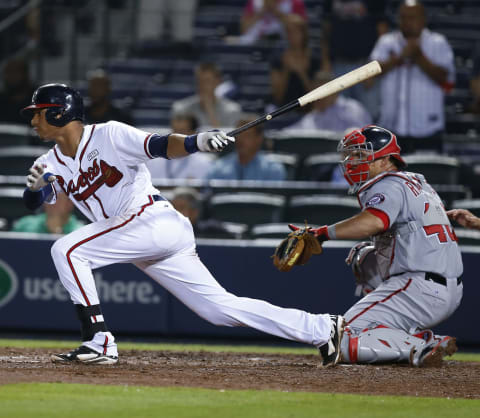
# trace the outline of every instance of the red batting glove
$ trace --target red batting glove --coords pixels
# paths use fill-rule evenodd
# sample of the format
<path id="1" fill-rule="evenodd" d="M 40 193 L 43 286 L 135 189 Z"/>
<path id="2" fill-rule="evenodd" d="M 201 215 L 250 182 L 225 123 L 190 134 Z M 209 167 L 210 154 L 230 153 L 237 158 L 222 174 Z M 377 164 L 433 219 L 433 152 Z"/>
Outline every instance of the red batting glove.
<path id="1" fill-rule="evenodd" d="M 321 243 L 330 239 L 328 235 L 328 230 L 326 225 L 325 225 L 318 228 L 309 228 L 309 233 L 312 233 Z M 292 231 L 296 231 L 300 229 L 300 228 L 292 224 L 288 224 L 288 226 Z"/>

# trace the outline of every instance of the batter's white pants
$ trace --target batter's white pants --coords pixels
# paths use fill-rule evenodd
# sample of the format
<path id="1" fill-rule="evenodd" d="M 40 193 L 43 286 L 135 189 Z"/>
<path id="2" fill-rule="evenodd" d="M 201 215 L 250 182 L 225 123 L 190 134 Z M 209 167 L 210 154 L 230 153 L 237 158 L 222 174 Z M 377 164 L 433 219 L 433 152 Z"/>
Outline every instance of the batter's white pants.
<path id="1" fill-rule="evenodd" d="M 55 242 L 51 250 L 53 259 L 61 281 L 75 304 L 87 306 L 100 303 L 91 270 L 115 263 L 132 262 L 200 316 L 213 324 L 227 326 L 247 326 L 280 337 L 313 345 L 318 347 L 328 342 L 331 329 L 329 314 L 313 314 L 295 309 L 280 308 L 263 301 L 236 296 L 226 291 L 214 278 L 196 255 L 193 230 L 189 220 L 178 212 L 166 201 L 154 202 L 127 214 L 99 221 L 85 226 L 61 238 Z"/>

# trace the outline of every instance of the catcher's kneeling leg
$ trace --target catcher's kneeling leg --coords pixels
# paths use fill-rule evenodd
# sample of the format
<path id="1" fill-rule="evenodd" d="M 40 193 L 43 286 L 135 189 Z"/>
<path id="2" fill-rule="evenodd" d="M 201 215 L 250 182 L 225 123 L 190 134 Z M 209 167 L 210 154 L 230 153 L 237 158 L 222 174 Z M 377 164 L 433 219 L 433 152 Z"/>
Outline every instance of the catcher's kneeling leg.
<path id="1" fill-rule="evenodd" d="M 418 349 L 426 345 L 426 341 L 422 339 L 409 334 L 402 330 L 389 328 L 381 325 L 368 329 L 361 330 L 346 327 L 343 339 L 341 345 L 342 363 L 386 363 L 409 362 L 413 348 Z"/>

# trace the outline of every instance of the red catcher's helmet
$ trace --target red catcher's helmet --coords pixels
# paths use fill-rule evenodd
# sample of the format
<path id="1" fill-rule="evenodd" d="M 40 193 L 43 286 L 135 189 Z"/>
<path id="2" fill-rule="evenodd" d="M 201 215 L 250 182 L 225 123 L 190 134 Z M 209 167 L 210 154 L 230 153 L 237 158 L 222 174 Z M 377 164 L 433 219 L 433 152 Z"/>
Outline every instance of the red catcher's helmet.
<path id="1" fill-rule="evenodd" d="M 350 192 L 355 193 L 369 178 L 369 163 L 383 157 L 390 156 L 397 160 L 399 168 L 403 170 L 407 165 L 400 155 L 401 149 L 397 142 L 396 136 L 391 132 L 381 127 L 373 125 L 369 125 L 361 129 L 355 130 L 346 135 L 339 143 L 338 150 L 342 155 L 341 165 L 346 179 L 351 186 Z"/>

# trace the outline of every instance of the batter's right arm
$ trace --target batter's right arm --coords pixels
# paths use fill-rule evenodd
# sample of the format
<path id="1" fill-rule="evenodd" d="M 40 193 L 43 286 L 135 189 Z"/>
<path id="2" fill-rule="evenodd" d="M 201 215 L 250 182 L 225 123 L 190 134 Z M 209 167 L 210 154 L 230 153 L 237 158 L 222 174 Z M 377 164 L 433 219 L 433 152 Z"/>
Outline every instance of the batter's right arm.
<path id="1" fill-rule="evenodd" d="M 228 135 L 222 131 L 215 130 L 213 131 L 204 132 L 193 135 L 187 136 L 173 133 L 168 136 L 167 157 L 171 159 L 183 157 L 198 151 L 209 152 L 220 152 L 230 144 L 235 142 L 235 138 Z"/>

